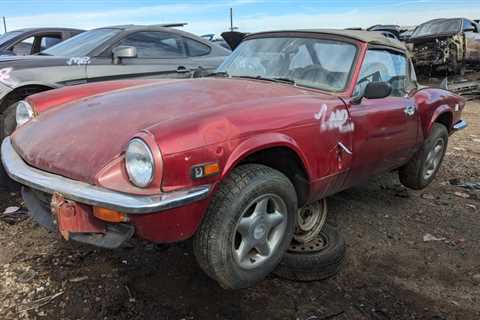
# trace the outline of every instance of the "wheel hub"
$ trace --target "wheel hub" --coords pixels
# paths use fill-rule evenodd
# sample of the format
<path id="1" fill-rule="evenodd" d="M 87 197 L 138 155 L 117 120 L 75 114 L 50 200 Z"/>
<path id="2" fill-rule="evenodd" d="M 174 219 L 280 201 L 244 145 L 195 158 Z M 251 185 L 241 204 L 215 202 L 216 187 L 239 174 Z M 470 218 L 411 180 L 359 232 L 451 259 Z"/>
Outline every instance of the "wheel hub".
<path id="1" fill-rule="evenodd" d="M 325 224 L 327 216 L 327 210 L 326 199 L 322 199 L 322 200 L 305 206 L 301 208 L 297 211 L 297 223 L 296 230 L 294 236 L 295 241 L 299 243 L 307 243 L 317 237 L 320 232 Z"/>
<path id="2" fill-rule="evenodd" d="M 269 259 L 276 251 L 280 245 L 286 232 L 287 220 L 287 208 L 285 202 L 278 196 L 271 194 L 267 194 L 259 197 L 250 203 L 240 217 L 235 228 L 233 246 L 233 255 L 235 260 L 242 269 L 253 269 L 259 266 Z"/>
<path id="3" fill-rule="evenodd" d="M 266 236 L 267 230 L 267 226 L 264 224 L 262 223 L 254 227 L 253 232 L 253 238 L 257 240 L 259 240 Z"/>

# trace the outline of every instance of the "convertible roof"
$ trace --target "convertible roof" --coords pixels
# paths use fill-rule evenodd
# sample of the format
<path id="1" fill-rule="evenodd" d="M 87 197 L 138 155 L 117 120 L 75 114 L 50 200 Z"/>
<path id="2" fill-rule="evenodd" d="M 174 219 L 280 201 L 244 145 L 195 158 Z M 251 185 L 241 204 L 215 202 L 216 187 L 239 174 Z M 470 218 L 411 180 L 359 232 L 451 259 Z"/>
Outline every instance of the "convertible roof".
<path id="1" fill-rule="evenodd" d="M 356 40 L 363 42 L 385 46 L 406 51 L 406 48 L 403 43 L 397 40 L 388 38 L 384 36 L 381 32 L 371 31 L 356 30 L 334 29 L 305 29 L 301 30 L 287 30 L 279 31 L 261 32 L 249 35 L 248 37 L 253 36 L 264 34 L 291 33 L 312 33 L 319 34 L 332 35 L 344 37 Z"/>

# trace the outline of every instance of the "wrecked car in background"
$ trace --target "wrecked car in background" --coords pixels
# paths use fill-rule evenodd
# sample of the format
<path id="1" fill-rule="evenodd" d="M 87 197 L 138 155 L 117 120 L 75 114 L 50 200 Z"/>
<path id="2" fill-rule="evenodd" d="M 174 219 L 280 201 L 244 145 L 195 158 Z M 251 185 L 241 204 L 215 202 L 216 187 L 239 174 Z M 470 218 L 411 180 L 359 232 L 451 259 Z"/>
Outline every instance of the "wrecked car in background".
<path id="1" fill-rule="evenodd" d="M 408 187 L 421 190 L 433 181 L 445 154 L 449 135 L 467 126 L 460 116 L 465 103 L 461 97 L 444 90 L 418 86 L 404 44 L 373 32 L 342 30 L 300 30 L 256 33 L 246 36 L 229 58 L 210 77 L 191 79 L 148 80 L 126 80 L 67 87 L 33 95 L 17 104 L 18 127 L 11 136 L 4 139 L 1 149 L 2 162 L 10 177 L 23 185 L 22 195 L 33 219 L 53 230 L 59 230 L 63 238 L 115 249 L 133 236 L 159 243 L 185 240 L 193 236 L 194 252 L 201 268 L 225 288 L 240 288 L 250 286 L 267 276 L 279 263 L 296 233 L 298 209 L 359 183 L 375 174 L 398 169 L 401 182 Z"/>
<path id="2" fill-rule="evenodd" d="M 408 40 L 410 49 L 413 55 L 413 62 L 417 69 L 422 69 L 422 74 L 429 74 L 428 70 L 434 72 L 442 71 L 454 74 L 463 75 L 467 67 L 479 68 L 480 64 L 480 26 L 475 22 L 471 20 L 463 18 L 454 18 L 450 19 L 435 19 L 422 24 L 418 26 Z"/>
<path id="3" fill-rule="evenodd" d="M 78 34 L 84 32 L 84 30 L 65 28 L 28 28 L 26 29 L 20 29 L 7 32 L 0 36 L 0 56 L 5 55 L 19 55 L 19 56 L 35 54 Z"/>
<path id="4" fill-rule="evenodd" d="M 91 82 L 127 78 L 180 78 L 191 77 L 192 71 L 200 67 L 212 71 L 221 64 L 230 51 L 193 34 L 173 28 L 185 24 L 168 24 L 164 25 L 141 26 L 131 25 L 100 28 L 85 32 L 56 45 L 34 56 L 15 57 L 0 57 L 0 138 L 10 134 L 15 127 L 15 111 L 17 102 L 31 94 L 64 86 L 68 86 Z"/>

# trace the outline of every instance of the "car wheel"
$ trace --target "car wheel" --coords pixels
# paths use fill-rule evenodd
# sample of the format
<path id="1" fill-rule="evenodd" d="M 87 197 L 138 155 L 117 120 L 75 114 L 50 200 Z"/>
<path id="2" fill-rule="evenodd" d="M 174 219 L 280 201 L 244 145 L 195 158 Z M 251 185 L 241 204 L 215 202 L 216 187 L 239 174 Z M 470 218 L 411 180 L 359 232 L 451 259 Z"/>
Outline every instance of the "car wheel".
<path id="1" fill-rule="evenodd" d="M 279 171 L 262 165 L 248 164 L 234 169 L 229 177 L 224 180 L 216 191 L 205 216 L 194 238 L 194 253 L 201 268 L 212 278 L 219 282 L 222 287 L 229 289 L 235 289 L 248 287 L 263 279 L 277 266 L 288 247 L 293 237 L 296 221 L 297 201 L 296 192 L 290 180 Z"/>
<path id="2" fill-rule="evenodd" d="M 293 241 L 284 257 L 274 272 L 275 275 L 281 278 L 297 281 L 310 281 L 323 280 L 336 275 L 339 271 L 345 256 L 346 246 L 344 241 L 335 228 L 327 224 L 317 236 L 317 237 L 307 243 L 298 243 Z"/>
<path id="3" fill-rule="evenodd" d="M 321 200 L 307 205 L 297 210 L 297 223 L 295 232 L 294 236 L 294 240 L 299 243 L 306 243 L 316 238 L 324 226 L 326 222 L 327 218 L 327 203 L 325 198 Z"/>
<path id="4" fill-rule="evenodd" d="M 442 124 L 438 123 L 434 123 L 430 136 L 425 140 L 423 145 L 419 151 L 415 155 L 405 166 L 400 169 L 399 173 L 399 177 L 402 184 L 407 187 L 418 190 L 424 188 L 432 182 L 443 160 L 448 144 L 448 129 Z"/>

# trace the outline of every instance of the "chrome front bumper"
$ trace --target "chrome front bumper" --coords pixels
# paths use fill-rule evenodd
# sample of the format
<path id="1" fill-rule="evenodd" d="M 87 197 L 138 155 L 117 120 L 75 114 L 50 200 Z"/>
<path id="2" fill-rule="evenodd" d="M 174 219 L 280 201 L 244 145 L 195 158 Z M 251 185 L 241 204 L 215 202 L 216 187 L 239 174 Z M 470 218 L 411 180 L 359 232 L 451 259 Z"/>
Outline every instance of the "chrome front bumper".
<path id="1" fill-rule="evenodd" d="M 94 206 L 98 206 L 131 214 L 142 214 L 162 211 L 186 205 L 199 200 L 206 199 L 210 190 L 210 185 L 205 185 L 182 190 L 145 196 L 128 194 L 110 190 L 83 182 L 74 180 L 40 170 L 32 167 L 25 163 L 23 160 L 13 148 L 10 137 L 6 137 L 2 143 L 1 150 L 1 159 L 6 172 L 14 180 L 23 185 L 51 194 L 56 192 L 61 194 L 67 199 Z"/>

